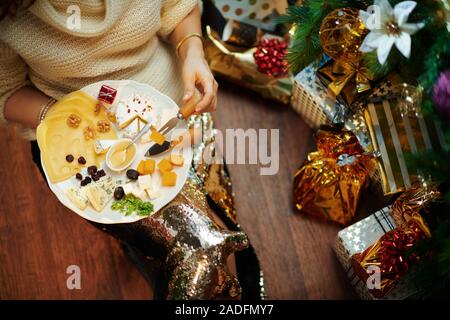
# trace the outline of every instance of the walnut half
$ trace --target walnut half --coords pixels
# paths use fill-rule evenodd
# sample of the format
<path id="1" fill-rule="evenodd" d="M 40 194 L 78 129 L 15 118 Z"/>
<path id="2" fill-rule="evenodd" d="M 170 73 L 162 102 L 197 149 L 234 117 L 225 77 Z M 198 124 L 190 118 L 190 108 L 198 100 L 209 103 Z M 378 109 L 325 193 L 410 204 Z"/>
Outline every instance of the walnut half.
<path id="1" fill-rule="evenodd" d="M 85 140 L 94 140 L 96 138 L 96 134 L 95 130 L 92 126 L 88 126 L 84 128 L 83 132 Z"/>
<path id="2" fill-rule="evenodd" d="M 67 125 L 70 127 L 75 128 L 79 127 L 80 123 L 81 123 L 81 119 L 78 115 L 74 114 L 70 114 L 68 118 L 67 119 Z"/>
<path id="3" fill-rule="evenodd" d="M 101 133 L 104 133 L 109 131 L 110 129 L 110 123 L 108 121 L 104 120 L 99 120 L 97 123 L 97 131 Z"/>

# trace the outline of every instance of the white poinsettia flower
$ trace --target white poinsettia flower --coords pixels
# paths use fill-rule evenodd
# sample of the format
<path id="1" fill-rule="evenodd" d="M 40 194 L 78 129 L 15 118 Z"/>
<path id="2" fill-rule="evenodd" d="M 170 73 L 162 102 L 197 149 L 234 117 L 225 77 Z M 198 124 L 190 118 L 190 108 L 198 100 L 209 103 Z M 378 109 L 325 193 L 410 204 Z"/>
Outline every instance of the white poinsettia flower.
<path id="1" fill-rule="evenodd" d="M 411 53 L 411 36 L 419 30 L 424 27 L 424 23 L 408 23 L 407 21 L 410 14 L 418 4 L 414 1 L 405 1 L 398 3 L 393 9 L 388 0 L 375 0 L 373 5 L 369 11 L 360 11 L 359 17 L 370 31 L 364 40 L 360 48 L 360 52 L 369 52 L 377 50 L 377 56 L 381 65 L 385 63 L 394 44 L 401 53 L 408 59 Z"/>

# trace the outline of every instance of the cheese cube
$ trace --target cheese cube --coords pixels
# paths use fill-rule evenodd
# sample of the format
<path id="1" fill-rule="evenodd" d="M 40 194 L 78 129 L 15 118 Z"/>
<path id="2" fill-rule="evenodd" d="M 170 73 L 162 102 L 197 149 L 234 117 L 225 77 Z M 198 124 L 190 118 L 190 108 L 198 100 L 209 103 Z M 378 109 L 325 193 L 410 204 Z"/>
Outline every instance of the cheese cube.
<path id="1" fill-rule="evenodd" d="M 138 177 L 138 181 L 139 187 L 142 191 L 146 191 L 144 190 L 149 189 L 152 187 L 152 180 L 150 175 L 141 175 Z"/>
<path id="2" fill-rule="evenodd" d="M 153 130 L 150 136 L 150 139 L 156 143 L 160 145 L 162 145 L 164 142 L 165 141 L 165 137 L 157 131 L 155 130 Z"/>
<path id="3" fill-rule="evenodd" d="M 131 193 L 131 194 L 137 198 L 142 199 L 140 200 L 145 200 L 147 196 L 146 192 L 137 187 L 134 187 Z"/>
<path id="4" fill-rule="evenodd" d="M 170 154 L 170 159 L 169 159 L 172 165 L 173 164 L 175 166 L 182 166 L 184 163 L 184 159 L 182 155 L 172 154 L 174 153 Z"/>
<path id="5" fill-rule="evenodd" d="M 132 194 L 133 191 L 135 187 L 135 183 L 130 182 L 123 185 L 122 186 L 123 190 L 126 195 Z"/>
<path id="6" fill-rule="evenodd" d="M 162 185 L 165 186 L 174 186 L 176 185 L 177 175 L 175 172 L 169 171 L 162 171 Z"/>
<path id="7" fill-rule="evenodd" d="M 89 202 L 88 198 L 86 197 L 85 190 L 84 188 L 73 187 L 68 189 L 65 193 L 69 200 L 73 202 L 79 209 L 84 210 L 85 210 Z"/>
<path id="8" fill-rule="evenodd" d="M 162 182 L 162 178 L 160 174 L 157 174 L 152 176 L 152 187 L 151 189 L 155 191 L 160 189 Z"/>
<path id="9" fill-rule="evenodd" d="M 153 159 L 146 159 L 144 163 L 144 174 L 153 174 L 155 170 L 155 160 Z"/>
<path id="10" fill-rule="evenodd" d="M 158 189 L 150 188 L 145 190 L 148 196 L 151 200 L 154 200 L 160 197 L 161 195 L 160 190 Z"/>
<path id="11" fill-rule="evenodd" d="M 144 175 L 146 174 L 145 171 L 145 160 L 141 160 L 138 165 L 137 170 L 138 171 L 140 175 Z"/>
<path id="12" fill-rule="evenodd" d="M 158 163 L 158 167 L 161 172 L 170 171 L 174 168 L 173 167 L 169 160 L 165 159 L 163 159 Z"/>

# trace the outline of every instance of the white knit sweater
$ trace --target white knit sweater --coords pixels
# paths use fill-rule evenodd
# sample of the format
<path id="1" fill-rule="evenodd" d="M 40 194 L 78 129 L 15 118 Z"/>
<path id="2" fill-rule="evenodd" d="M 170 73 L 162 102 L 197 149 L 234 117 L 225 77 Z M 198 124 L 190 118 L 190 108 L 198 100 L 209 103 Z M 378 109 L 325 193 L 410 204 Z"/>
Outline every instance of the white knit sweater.
<path id="1" fill-rule="evenodd" d="M 0 124 L 6 124 L 3 111 L 6 100 L 18 89 L 30 83 L 46 94 L 57 99 L 68 93 L 100 80 L 115 79 L 130 79 L 149 84 L 168 95 L 177 102 L 181 99 L 183 88 L 179 67 L 172 47 L 163 40 L 194 7 L 198 0 L 38 0 L 27 10 L 21 12 L 13 18 L 9 17 L 0 22 Z M 71 13 L 67 8 L 75 3 L 80 9 L 80 28 L 72 30 L 68 28 L 66 22 Z M 21 128 L 23 135 L 30 140 L 35 138 L 35 130 Z"/>

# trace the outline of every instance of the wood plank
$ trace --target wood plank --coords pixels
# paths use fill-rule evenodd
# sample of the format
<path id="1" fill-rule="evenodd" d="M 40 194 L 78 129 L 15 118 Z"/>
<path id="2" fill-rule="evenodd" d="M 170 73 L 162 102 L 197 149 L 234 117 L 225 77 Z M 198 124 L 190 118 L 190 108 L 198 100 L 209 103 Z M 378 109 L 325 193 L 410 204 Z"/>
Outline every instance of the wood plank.
<path id="1" fill-rule="evenodd" d="M 355 297 L 332 250 L 332 246 L 340 227 L 332 224 L 316 220 L 295 212 L 292 203 L 292 176 L 314 146 L 312 132 L 295 112 L 290 107 L 266 100 L 253 93 L 242 90 L 236 90 L 236 85 L 220 82 L 219 107 L 215 115 L 216 125 L 222 131 L 232 128 L 279 129 L 280 148 L 279 171 L 277 175 L 269 176 L 260 176 L 259 167 L 254 165 L 229 165 L 230 173 L 232 177 L 238 212 L 238 218 L 242 227 L 248 234 L 261 262 L 266 282 L 266 291 L 269 298 L 280 299 L 346 299 Z"/>

